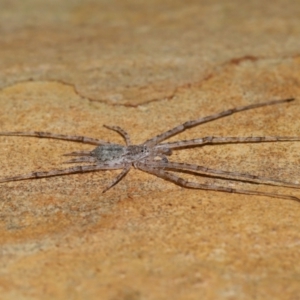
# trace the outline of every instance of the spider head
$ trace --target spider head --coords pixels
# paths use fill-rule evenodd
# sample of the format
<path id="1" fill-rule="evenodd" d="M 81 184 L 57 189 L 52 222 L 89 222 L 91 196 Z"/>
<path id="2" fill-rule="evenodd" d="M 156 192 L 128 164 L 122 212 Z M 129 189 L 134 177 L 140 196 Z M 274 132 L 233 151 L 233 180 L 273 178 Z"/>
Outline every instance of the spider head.
<path id="1" fill-rule="evenodd" d="M 133 157 L 138 157 L 147 156 L 149 153 L 150 152 L 147 146 L 145 145 L 131 145 L 127 147 L 127 153 Z"/>

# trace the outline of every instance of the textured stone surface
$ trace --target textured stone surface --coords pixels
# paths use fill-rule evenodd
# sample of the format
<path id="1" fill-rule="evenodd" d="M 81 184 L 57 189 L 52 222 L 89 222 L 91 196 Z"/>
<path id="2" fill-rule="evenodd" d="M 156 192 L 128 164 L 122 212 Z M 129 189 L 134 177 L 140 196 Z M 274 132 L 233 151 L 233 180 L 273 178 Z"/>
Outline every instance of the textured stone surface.
<path id="1" fill-rule="evenodd" d="M 219 1 L 152 1 L 144 5 L 139 1 L 40 1 L 3 2 L 0 6 L 1 33 L 0 38 L 0 131 L 38 130 L 59 133 L 85 135 L 122 143 L 122 139 L 115 133 L 103 128 L 102 124 L 119 125 L 129 132 L 134 143 L 139 143 L 180 123 L 236 106 L 289 97 L 300 98 L 300 6 L 297 2 L 278 0 L 268 4 L 257 1 L 223 3 Z M 300 256 L 300 203 L 278 199 L 185 189 L 137 170 L 132 170 L 119 184 L 103 195 L 102 190 L 119 171 L 109 171 L 0 184 L 0 299 L 254 299 L 295 299 L 299 296 Z M 226 170 L 245 172 L 300 182 L 300 143 L 278 143 L 274 144 L 208 146 L 175 152 L 171 160 L 189 162 Z M 171 140 L 209 136 L 227 136 L 300 135 L 300 105 L 297 99 L 292 103 L 252 110 L 194 128 Z M 62 153 L 93 147 L 76 143 L 33 138 L 0 137 L 1 177 L 29 172 L 64 167 Z M 219 182 L 228 185 L 300 196 L 300 191 L 295 189 L 253 186 L 234 182 Z M 181 174 L 202 182 L 212 182 L 212 179 Z"/>

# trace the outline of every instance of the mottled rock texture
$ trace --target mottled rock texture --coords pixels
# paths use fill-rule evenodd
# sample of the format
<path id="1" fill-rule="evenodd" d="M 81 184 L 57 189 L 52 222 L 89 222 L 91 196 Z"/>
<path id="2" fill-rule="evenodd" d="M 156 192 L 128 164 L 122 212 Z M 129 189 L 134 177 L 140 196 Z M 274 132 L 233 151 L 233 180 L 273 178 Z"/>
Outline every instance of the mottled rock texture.
<path id="1" fill-rule="evenodd" d="M 287 0 L 264 1 L 179 0 L 142 2 L 137 0 L 101 1 L 80 0 L 52 1 L 2 1 L 0 6 L 0 131 L 19 131 L 30 130 L 85 135 L 122 143 L 120 136 L 102 127 L 103 124 L 120 126 L 129 132 L 134 143 L 139 143 L 180 123 L 236 106 L 283 98 L 296 97 L 295 102 L 245 112 L 188 130 L 171 140 L 210 136 L 229 136 L 300 135 L 300 2 Z M 300 294 L 300 203 L 264 197 L 185 189 L 137 170 L 132 170 L 119 184 L 103 195 L 102 190 L 119 171 L 109 171 L 0 184 L 0 299 L 107 299 L 111 300 L 210 299 L 298 299 Z M 245 172 L 300 182 L 300 143 L 259 144 L 207 146 L 175 152 L 171 159 L 227 170 Z M 0 177 L 65 167 L 63 153 L 94 147 L 76 143 L 23 137 L 0 137 Z M 226 182 L 220 182 L 225 185 L 256 189 L 300 196 L 300 190 Z M 182 176 L 203 182 L 214 182 L 210 179 L 183 173 Z"/>

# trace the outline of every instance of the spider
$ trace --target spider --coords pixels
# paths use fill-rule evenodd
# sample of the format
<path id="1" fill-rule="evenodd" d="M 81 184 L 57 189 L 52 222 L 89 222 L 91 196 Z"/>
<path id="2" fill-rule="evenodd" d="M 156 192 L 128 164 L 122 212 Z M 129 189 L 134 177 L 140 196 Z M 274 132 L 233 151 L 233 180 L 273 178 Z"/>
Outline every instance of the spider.
<path id="1" fill-rule="evenodd" d="M 149 173 L 170 181 L 187 188 L 211 190 L 234 193 L 257 195 L 295 200 L 300 201 L 300 199 L 294 196 L 243 189 L 232 188 L 213 184 L 204 184 L 188 181 L 168 171 L 188 171 L 195 172 L 200 175 L 215 177 L 227 180 L 231 179 L 250 183 L 263 184 L 300 188 L 300 184 L 259 176 L 252 175 L 245 173 L 231 172 L 213 169 L 197 165 L 170 161 L 167 157 L 171 155 L 173 149 L 201 146 L 209 144 L 248 143 L 273 142 L 286 141 L 300 141 L 300 137 L 271 136 L 255 137 L 220 137 L 208 136 L 202 138 L 165 143 L 161 142 L 192 127 L 228 116 L 240 112 L 260 107 L 280 104 L 295 101 L 294 97 L 289 99 L 277 100 L 233 108 L 208 116 L 194 120 L 188 121 L 150 139 L 139 145 L 132 145 L 128 133 L 117 126 L 110 126 L 104 125 L 107 129 L 115 131 L 121 135 L 125 140 L 126 146 L 84 136 L 76 136 L 57 134 L 45 132 L 0 132 L 0 136 L 23 136 L 64 140 L 96 145 L 98 146 L 91 151 L 77 151 L 63 155 L 76 157 L 65 162 L 66 163 L 91 163 L 59 170 L 57 169 L 44 172 L 37 172 L 0 179 L 0 183 L 19 180 L 32 179 L 101 170 L 123 169 L 121 173 L 102 191 L 105 192 L 119 182 L 129 171 L 132 166 L 138 169 Z"/>

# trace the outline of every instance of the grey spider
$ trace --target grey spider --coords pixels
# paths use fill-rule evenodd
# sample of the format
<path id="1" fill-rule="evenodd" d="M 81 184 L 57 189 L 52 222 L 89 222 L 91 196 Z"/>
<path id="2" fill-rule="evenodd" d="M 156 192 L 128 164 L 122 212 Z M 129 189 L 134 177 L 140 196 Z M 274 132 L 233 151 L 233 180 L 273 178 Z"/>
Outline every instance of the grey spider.
<path id="1" fill-rule="evenodd" d="M 78 156 L 65 163 L 91 163 L 90 165 L 78 166 L 60 170 L 57 169 L 45 172 L 37 172 L 0 179 L 0 183 L 19 180 L 32 179 L 76 173 L 81 173 L 99 170 L 123 169 L 121 173 L 102 191 L 105 192 L 121 180 L 128 172 L 132 166 L 136 168 L 170 181 L 187 188 L 202 189 L 244 194 L 258 195 L 295 200 L 299 201 L 300 199 L 294 196 L 272 193 L 251 190 L 247 190 L 227 187 L 214 184 L 202 184 L 185 180 L 168 171 L 190 171 L 195 172 L 200 175 L 222 178 L 226 180 L 232 179 L 246 182 L 300 188 L 300 184 L 279 180 L 274 178 L 270 178 L 242 173 L 217 170 L 192 164 L 173 162 L 168 160 L 167 156 L 171 155 L 173 149 L 201 146 L 209 144 L 248 143 L 289 141 L 300 141 L 300 137 L 273 136 L 257 137 L 215 137 L 211 136 L 195 139 L 164 143 L 161 142 L 192 127 L 234 114 L 243 111 L 266 106 L 290 102 L 295 100 L 293 97 L 288 99 L 271 101 L 234 108 L 218 113 L 191 121 L 188 121 L 150 139 L 139 145 L 132 145 L 128 133 L 117 126 L 104 126 L 109 129 L 118 132 L 125 140 L 126 146 L 88 137 L 56 134 L 45 132 L 0 132 L 0 136 L 24 136 L 56 139 L 79 142 L 98 146 L 93 151 L 77 151 L 69 153 L 64 156 Z"/>

